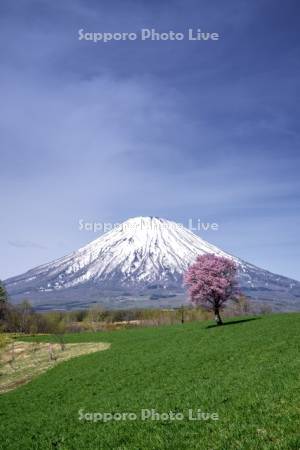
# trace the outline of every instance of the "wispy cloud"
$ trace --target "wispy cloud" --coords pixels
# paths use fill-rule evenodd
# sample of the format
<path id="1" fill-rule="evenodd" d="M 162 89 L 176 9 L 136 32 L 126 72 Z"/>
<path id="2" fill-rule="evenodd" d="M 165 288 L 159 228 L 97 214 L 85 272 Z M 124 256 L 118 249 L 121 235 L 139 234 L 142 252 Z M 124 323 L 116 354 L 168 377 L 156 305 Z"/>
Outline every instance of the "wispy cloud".
<path id="1" fill-rule="evenodd" d="M 47 247 L 36 242 L 26 241 L 15 240 L 13 241 L 9 240 L 11 241 L 8 241 L 9 245 L 15 247 L 20 248 L 24 248 L 24 249 L 28 248 L 41 249 L 47 249 Z"/>
<path id="2" fill-rule="evenodd" d="M 260 230 L 267 229 L 268 243 L 285 242 L 288 222 L 289 240 L 299 246 L 299 133 L 297 119 L 300 110 L 295 95 L 300 86 L 300 64 L 296 56 L 299 46 L 297 15 L 293 10 L 297 2 L 290 0 L 284 10 L 269 0 L 250 2 L 229 0 L 224 7 L 192 0 L 185 4 L 176 0 L 172 4 L 122 1 L 111 4 L 78 0 L 59 3 L 44 0 L 41 8 L 33 1 L 10 2 L 1 2 L 0 27 L 1 72 L 0 77 L 0 146 L 1 158 L 0 201 L 5 211 L 0 222 L 0 242 L 2 251 L 7 255 L 0 268 L 1 276 L 12 275 L 43 262 L 45 253 L 32 250 L 46 248 L 37 242 L 47 242 L 47 259 L 58 257 L 86 243 L 85 237 L 77 231 L 78 218 L 117 222 L 133 215 L 159 215 L 186 223 L 186 217 L 199 217 L 226 224 L 216 238 L 218 244 L 248 260 L 253 258 L 277 272 L 286 273 L 284 260 L 262 246 L 253 253 L 246 249 L 265 239 Z M 194 26 L 221 32 L 222 39 L 215 45 L 186 42 L 118 42 L 107 45 L 85 45 L 77 40 L 77 30 L 83 26 L 92 31 L 132 31 L 149 26 L 162 30 L 173 29 L 181 31 Z M 290 252 L 290 275 L 300 277 L 297 257 Z M 27 240 L 7 240 L 7 236 L 21 236 L 20 229 Z M 27 248 L 26 259 L 22 257 L 22 248 Z M 58 237 L 64 242 L 57 247 Z"/>

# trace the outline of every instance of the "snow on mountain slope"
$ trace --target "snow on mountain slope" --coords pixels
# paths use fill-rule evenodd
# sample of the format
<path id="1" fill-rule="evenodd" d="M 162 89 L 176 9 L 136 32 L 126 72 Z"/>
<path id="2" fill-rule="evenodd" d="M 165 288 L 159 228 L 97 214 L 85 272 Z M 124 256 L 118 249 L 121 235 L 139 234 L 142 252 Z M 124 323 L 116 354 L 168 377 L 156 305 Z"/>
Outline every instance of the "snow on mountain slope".
<path id="1" fill-rule="evenodd" d="M 154 217 L 136 217 L 128 220 L 116 228 L 73 253 L 48 264 L 38 267 L 15 279 L 13 283 L 28 282 L 44 278 L 51 279 L 44 288 L 51 289 L 58 289 L 64 287 L 70 287 L 91 280 L 106 280 L 115 279 L 117 275 L 120 282 L 132 283 L 161 281 L 180 276 L 197 255 L 207 253 L 214 253 L 221 256 L 233 257 L 220 250 L 216 247 L 203 240 L 185 228 L 174 222 Z"/>
<path id="2" fill-rule="evenodd" d="M 154 283 L 159 284 L 162 288 L 174 287 L 182 288 L 182 275 L 187 268 L 199 254 L 212 253 L 234 259 L 238 265 L 241 285 L 248 289 L 256 290 L 260 289 L 269 290 L 284 290 L 285 292 L 294 287 L 297 282 L 270 273 L 245 262 L 229 254 L 210 244 L 177 223 L 156 217 L 136 217 L 128 220 L 116 228 L 71 254 L 52 262 L 33 269 L 22 275 L 8 279 L 5 283 L 9 293 L 13 296 L 41 296 L 45 293 L 61 293 L 69 289 L 86 286 L 85 296 L 89 297 L 88 289 L 97 287 L 109 289 L 119 287 L 141 289 Z"/>

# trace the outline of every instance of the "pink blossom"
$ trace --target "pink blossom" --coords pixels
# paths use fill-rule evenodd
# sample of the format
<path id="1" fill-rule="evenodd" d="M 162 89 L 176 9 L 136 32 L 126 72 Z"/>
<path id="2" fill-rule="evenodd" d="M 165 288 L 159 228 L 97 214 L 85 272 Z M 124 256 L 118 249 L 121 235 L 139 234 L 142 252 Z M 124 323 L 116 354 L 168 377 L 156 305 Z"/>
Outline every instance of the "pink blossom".
<path id="1" fill-rule="evenodd" d="M 227 258 L 217 256 L 213 254 L 199 255 L 195 261 L 188 269 L 184 276 L 184 281 L 188 288 L 190 299 L 194 304 L 202 306 L 215 312 L 217 323 L 222 324 L 219 314 L 219 310 L 225 302 L 237 294 L 237 285 L 235 279 L 237 267 L 235 262 Z"/>

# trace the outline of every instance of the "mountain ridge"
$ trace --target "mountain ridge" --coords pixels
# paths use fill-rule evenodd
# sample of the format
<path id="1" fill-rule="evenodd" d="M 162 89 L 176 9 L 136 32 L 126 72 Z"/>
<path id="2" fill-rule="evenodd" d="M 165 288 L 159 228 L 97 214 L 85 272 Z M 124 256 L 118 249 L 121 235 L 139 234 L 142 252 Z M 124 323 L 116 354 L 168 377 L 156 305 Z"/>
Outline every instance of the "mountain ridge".
<path id="1" fill-rule="evenodd" d="M 130 218 L 117 227 L 77 250 L 52 262 L 41 265 L 18 276 L 12 277 L 5 281 L 6 288 L 13 299 L 18 300 L 22 297 L 33 299 L 33 303 L 39 305 L 52 299 L 58 304 L 60 298 L 63 305 L 68 297 L 75 298 L 80 291 L 81 302 L 95 302 L 95 298 L 101 302 L 101 295 L 105 292 L 105 298 L 111 298 L 111 303 L 116 303 L 116 299 L 125 290 L 129 297 L 141 297 L 144 292 L 156 292 L 157 299 L 170 295 L 180 294 L 180 301 L 183 301 L 182 275 L 199 254 L 211 253 L 233 259 L 238 265 L 238 277 L 243 291 L 254 299 L 271 301 L 273 295 L 275 303 L 286 301 L 287 308 L 300 308 L 300 283 L 295 280 L 268 272 L 222 250 L 204 240 L 176 222 L 152 216 Z"/>

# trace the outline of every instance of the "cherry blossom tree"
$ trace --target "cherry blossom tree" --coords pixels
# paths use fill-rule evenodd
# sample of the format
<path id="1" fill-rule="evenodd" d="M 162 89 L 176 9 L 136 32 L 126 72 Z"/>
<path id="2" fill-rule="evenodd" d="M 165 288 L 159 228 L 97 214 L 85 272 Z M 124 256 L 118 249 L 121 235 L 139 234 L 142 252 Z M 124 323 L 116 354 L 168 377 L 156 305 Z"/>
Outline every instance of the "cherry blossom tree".
<path id="1" fill-rule="evenodd" d="M 220 257 L 213 254 L 199 255 L 195 261 L 188 269 L 184 276 L 184 281 L 188 289 L 190 299 L 194 304 L 203 306 L 214 313 L 217 325 L 223 324 L 220 314 L 220 310 L 229 299 L 234 299 L 237 293 L 237 284 L 235 279 L 237 268 L 236 263 L 232 260 L 224 257 Z"/>

